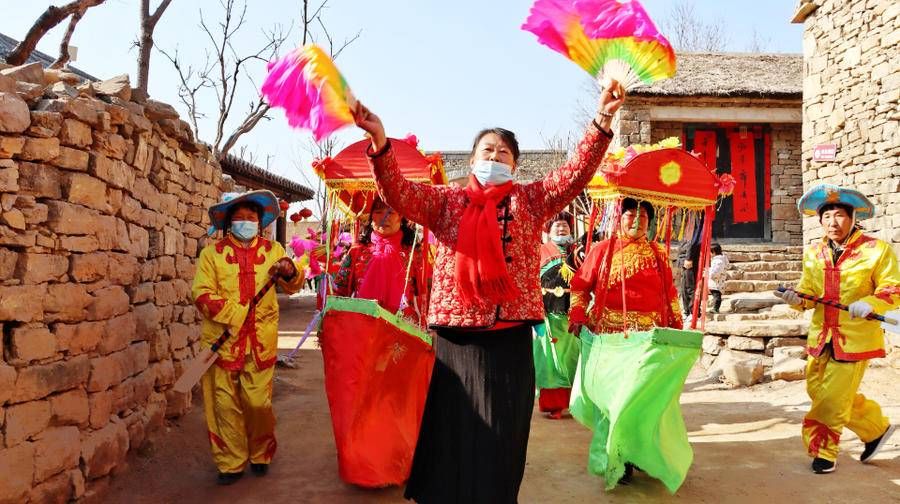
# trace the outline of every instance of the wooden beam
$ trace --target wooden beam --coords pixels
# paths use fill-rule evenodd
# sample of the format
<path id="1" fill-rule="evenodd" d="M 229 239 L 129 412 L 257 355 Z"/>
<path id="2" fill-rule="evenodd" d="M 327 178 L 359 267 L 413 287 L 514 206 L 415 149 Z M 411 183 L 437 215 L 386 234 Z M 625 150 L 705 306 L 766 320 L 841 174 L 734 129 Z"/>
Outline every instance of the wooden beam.
<path id="1" fill-rule="evenodd" d="M 742 107 L 698 107 L 676 106 L 654 106 L 650 108 L 650 121 L 704 122 L 732 122 L 755 123 L 802 123 L 802 111 L 800 107 L 784 108 Z"/>
<path id="2" fill-rule="evenodd" d="M 812 0 L 802 0 L 798 7 L 791 21 L 792 24 L 801 24 L 805 22 L 809 15 L 820 7 Z"/>

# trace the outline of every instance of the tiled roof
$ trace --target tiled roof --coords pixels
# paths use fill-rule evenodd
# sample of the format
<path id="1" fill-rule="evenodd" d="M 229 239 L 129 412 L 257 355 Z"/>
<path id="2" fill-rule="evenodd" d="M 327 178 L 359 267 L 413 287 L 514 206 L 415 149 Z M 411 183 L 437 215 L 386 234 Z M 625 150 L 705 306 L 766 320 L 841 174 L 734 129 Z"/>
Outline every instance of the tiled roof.
<path id="1" fill-rule="evenodd" d="M 272 173 L 234 155 L 228 154 L 224 160 L 220 163 L 223 173 L 231 176 L 238 183 L 251 189 L 268 189 L 275 193 L 278 197 L 293 202 L 303 201 L 312 199 L 315 191 L 303 185 L 281 176 Z"/>
<path id="2" fill-rule="evenodd" d="M 0 58 L 5 59 L 6 55 L 13 51 L 20 42 L 4 34 L 0 33 Z M 36 50 L 31 53 L 27 60 L 27 63 L 39 62 L 45 69 L 57 59 L 44 53 Z M 101 80 L 76 68 L 71 66 L 67 66 L 66 71 L 73 73 L 85 80 L 96 81 Z"/>

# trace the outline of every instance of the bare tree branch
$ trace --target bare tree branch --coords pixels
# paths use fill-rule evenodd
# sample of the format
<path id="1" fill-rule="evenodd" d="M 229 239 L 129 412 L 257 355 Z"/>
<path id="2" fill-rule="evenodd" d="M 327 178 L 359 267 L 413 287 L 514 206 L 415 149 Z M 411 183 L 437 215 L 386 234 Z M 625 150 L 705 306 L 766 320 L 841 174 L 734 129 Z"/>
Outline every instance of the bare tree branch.
<path id="1" fill-rule="evenodd" d="M 671 7 L 668 16 L 659 24 L 676 50 L 688 52 L 722 52 L 729 43 L 724 21 L 720 18 L 709 24 L 704 22 L 696 11 L 694 4 L 691 0 L 680 0 Z"/>
<path id="2" fill-rule="evenodd" d="M 200 138 L 198 119 L 207 117 L 197 106 L 197 95 L 201 89 L 210 87 L 207 74 L 209 70 L 209 59 L 207 55 L 206 65 L 199 72 L 190 65 L 185 69 L 181 61 L 176 47 L 174 55 L 171 54 L 162 49 L 157 48 L 158 51 L 172 63 L 178 74 L 180 79 L 180 84 L 178 90 L 178 94 L 180 101 L 186 106 L 195 138 Z"/>
<path id="3" fill-rule="evenodd" d="M 751 39 L 747 47 L 747 51 L 751 53 L 763 53 L 768 51 L 772 41 L 770 37 L 762 37 L 756 27 L 754 27 L 751 35 Z"/>
<path id="4" fill-rule="evenodd" d="M 146 94 L 148 90 L 149 68 L 153 45 L 154 46 L 153 33 L 157 24 L 165 10 L 168 8 L 172 0 L 162 0 L 153 13 L 150 13 L 150 0 L 141 0 L 140 13 L 141 33 L 140 38 L 137 44 L 139 49 L 138 66 L 138 78 L 137 89 Z"/>
<path id="5" fill-rule="evenodd" d="M 231 115 L 242 71 L 252 85 L 256 86 L 246 69 L 245 64 L 251 61 L 267 62 L 274 57 L 283 43 L 287 40 L 290 30 L 285 32 L 279 24 L 269 31 L 263 30 L 268 42 L 255 52 L 240 56 L 232 43 L 234 35 L 243 24 L 246 16 L 247 5 L 245 1 L 235 23 L 234 19 L 234 0 L 226 0 L 220 3 L 225 11 L 225 19 L 218 24 L 221 31 L 220 36 L 215 36 L 205 21 L 201 11 L 201 26 L 215 49 L 215 65 L 218 71 L 215 80 L 210 83 L 215 90 L 218 103 L 218 117 L 213 145 L 213 155 L 220 160 L 234 147 L 240 137 L 253 129 L 266 116 L 270 108 L 261 95 L 256 101 L 251 103 L 247 114 L 229 136 L 225 136 L 226 121 Z"/>
<path id="6" fill-rule="evenodd" d="M 76 0 L 62 6 L 50 6 L 37 19 L 21 42 L 6 56 L 6 62 L 11 65 L 20 65 L 24 63 L 35 49 L 39 41 L 44 35 L 68 17 L 79 12 L 83 12 L 92 7 L 102 4 L 106 0 Z M 74 31 L 74 25 L 69 27 Z"/>
<path id="7" fill-rule="evenodd" d="M 70 61 L 69 44 L 76 25 L 81 19 L 86 11 L 86 7 L 72 14 L 70 21 L 60 45 L 60 52 L 58 58 L 48 67 L 51 69 L 58 69 L 63 67 Z"/>

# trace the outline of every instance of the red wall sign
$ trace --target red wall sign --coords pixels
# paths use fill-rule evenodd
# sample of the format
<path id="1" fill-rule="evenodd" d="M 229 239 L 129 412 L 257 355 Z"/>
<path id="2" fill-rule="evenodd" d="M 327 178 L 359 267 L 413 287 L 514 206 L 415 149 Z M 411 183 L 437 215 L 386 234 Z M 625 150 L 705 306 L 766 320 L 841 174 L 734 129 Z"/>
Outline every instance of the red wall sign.
<path id="1" fill-rule="evenodd" d="M 837 148 L 836 144 L 821 144 L 815 146 L 813 150 L 813 161 L 819 162 L 830 161 L 834 161 L 836 158 L 836 154 Z"/>

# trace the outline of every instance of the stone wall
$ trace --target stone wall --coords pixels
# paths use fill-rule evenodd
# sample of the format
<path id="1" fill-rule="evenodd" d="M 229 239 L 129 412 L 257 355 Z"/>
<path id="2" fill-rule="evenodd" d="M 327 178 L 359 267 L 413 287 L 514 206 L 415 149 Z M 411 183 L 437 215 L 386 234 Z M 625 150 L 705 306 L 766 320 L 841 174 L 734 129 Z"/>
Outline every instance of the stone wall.
<path id="1" fill-rule="evenodd" d="M 798 245 L 803 244 L 802 227 L 799 213 L 795 204 L 802 194 L 801 157 L 802 153 L 800 124 L 768 124 L 771 130 L 771 198 L 772 208 L 771 216 L 772 243 Z M 739 99 L 682 99 L 661 97 L 630 99 L 623 107 L 613 126 L 617 134 L 615 141 L 624 146 L 636 143 L 654 143 L 669 137 L 683 137 L 685 123 L 674 121 L 652 121 L 650 111 L 651 106 L 679 106 L 724 108 L 731 107 L 745 107 L 782 108 L 798 104 L 794 101 L 782 100 Z"/>
<path id="2" fill-rule="evenodd" d="M 128 451 L 140 448 L 148 433 L 162 425 L 165 418 L 181 415 L 190 407 L 191 396 L 174 394 L 170 388 L 184 361 L 197 351 L 200 317 L 189 298 L 195 258 L 203 244 L 207 222 L 205 207 L 220 198 L 221 173 L 217 166 L 207 162 L 207 151 L 192 140 L 189 129 L 170 106 L 152 101 L 141 104 L 129 101 L 131 93 L 127 78 L 78 86 L 65 75 L 29 65 L 0 71 L 0 323 L 2 327 L 0 383 L 0 502 L 58 502 L 92 497 L 108 485 L 109 475 L 121 467 Z"/>
<path id="3" fill-rule="evenodd" d="M 825 182 L 854 187 L 870 197 L 877 207 L 876 218 L 863 222 L 864 226 L 875 235 L 892 243 L 896 252 L 900 253 L 900 128 L 900 22 L 900 3 L 890 0 L 821 0 L 816 10 L 806 18 L 803 39 L 804 64 L 803 187 Z M 836 161 L 813 162 L 813 150 L 816 145 L 834 143 L 837 147 Z M 812 242 L 824 236 L 816 218 L 805 218 L 803 224 L 805 242 Z"/>
<path id="4" fill-rule="evenodd" d="M 796 205 L 802 194 L 802 176 L 800 171 L 802 150 L 802 130 L 795 124 L 771 124 L 771 149 L 770 156 L 771 190 L 772 242 L 794 245 L 802 245 L 802 222 Z"/>

